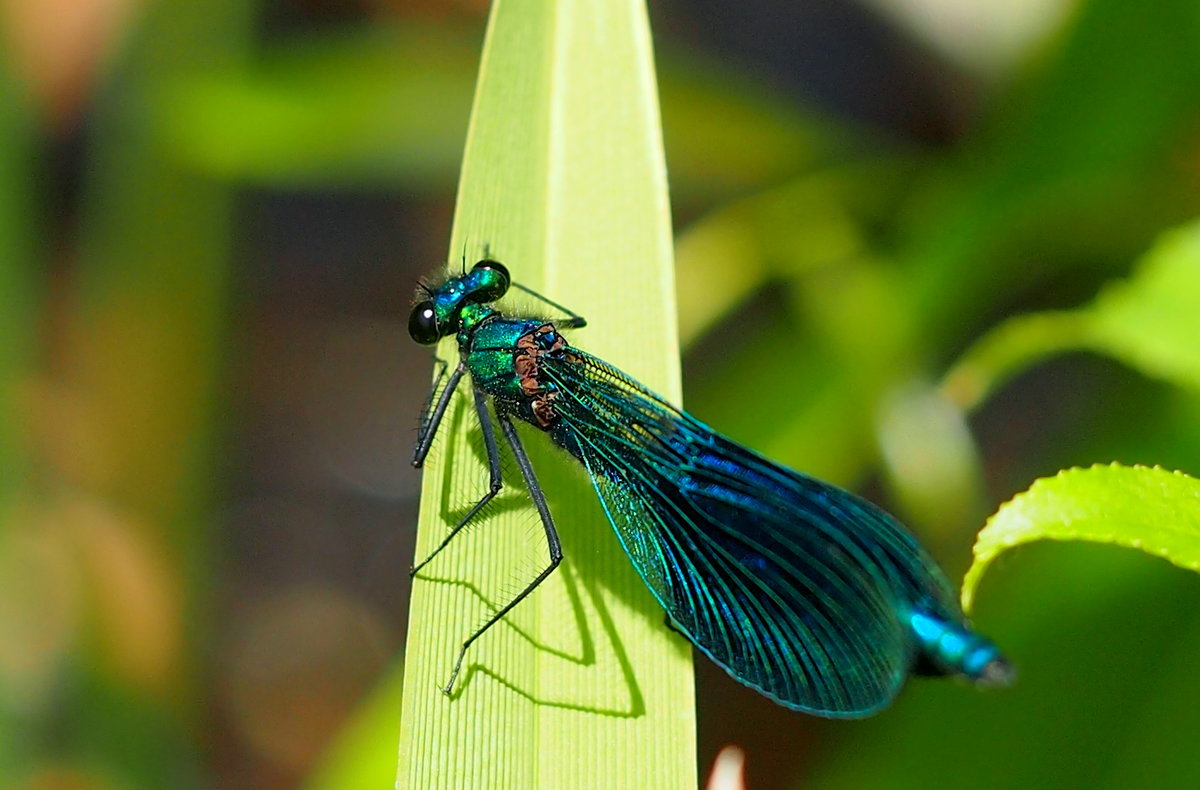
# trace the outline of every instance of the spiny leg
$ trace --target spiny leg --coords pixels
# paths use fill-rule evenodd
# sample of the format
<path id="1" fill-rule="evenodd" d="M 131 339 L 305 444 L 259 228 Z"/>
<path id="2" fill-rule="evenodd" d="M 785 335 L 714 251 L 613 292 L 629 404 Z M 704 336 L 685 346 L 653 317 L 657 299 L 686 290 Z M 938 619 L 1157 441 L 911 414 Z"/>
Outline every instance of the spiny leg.
<path id="1" fill-rule="evenodd" d="M 465 363 L 460 362 L 451 375 L 432 410 L 426 409 L 418 431 L 418 438 L 412 461 L 413 467 L 418 468 L 422 466 L 431 447 L 438 428 L 453 395 L 467 369 Z M 436 381 L 430 395 L 431 402 L 445 367 L 446 363 L 442 362 L 443 368 Z"/>
<path id="2" fill-rule="evenodd" d="M 444 549 L 457 534 L 495 497 L 502 488 L 501 466 L 495 434 L 485 397 L 477 388 L 474 392 L 474 401 L 483 436 L 489 469 L 489 490 L 459 521 L 434 550 L 422 561 L 411 568 L 410 576 L 414 575 Z"/>
<path id="3" fill-rule="evenodd" d="M 426 410 L 431 405 L 433 398 L 437 391 L 446 373 L 448 366 L 448 362 L 435 354 L 432 358 L 437 369 L 434 383 L 425 404 Z"/>
<path id="4" fill-rule="evenodd" d="M 434 405 L 435 399 L 438 395 L 449 365 L 446 361 L 435 354 L 432 358 L 435 364 L 436 373 L 434 381 L 424 402 L 421 409 L 418 430 L 418 443 L 426 431 L 426 426 L 429 421 Z"/>
<path id="5" fill-rule="evenodd" d="M 466 653 L 471 644 L 528 596 L 558 567 L 562 559 L 561 545 L 555 525 L 544 495 L 528 457 L 511 420 L 503 414 L 496 414 L 505 439 L 512 451 L 532 500 L 539 514 L 547 539 L 549 558 L 549 565 L 512 600 L 498 611 L 463 643 L 448 682 L 442 691 L 449 695 L 458 676 Z"/>

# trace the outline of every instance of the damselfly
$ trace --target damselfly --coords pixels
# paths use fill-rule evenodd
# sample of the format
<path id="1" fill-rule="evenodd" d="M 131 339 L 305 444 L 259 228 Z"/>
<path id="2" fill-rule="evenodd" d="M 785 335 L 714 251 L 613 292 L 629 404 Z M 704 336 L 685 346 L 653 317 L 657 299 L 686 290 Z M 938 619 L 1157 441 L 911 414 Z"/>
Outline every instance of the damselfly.
<path id="1" fill-rule="evenodd" d="M 489 468 L 490 488 L 413 573 L 434 558 L 503 488 L 495 425 L 510 448 L 544 528 L 550 558 L 545 569 L 463 642 L 444 692 L 451 691 L 469 647 L 553 572 L 563 557 L 554 520 L 513 423 L 519 419 L 548 434 L 555 444 L 583 463 L 617 536 L 641 578 L 666 611 L 669 623 L 736 679 L 787 707 L 830 717 L 864 716 L 887 706 L 909 674 L 959 675 L 981 685 L 1005 685 L 1012 677 L 1010 666 L 991 642 L 971 630 L 943 573 L 907 530 L 887 512 L 848 491 L 778 465 L 714 431 L 606 363 L 568 344 L 559 329 L 584 327 L 585 319 L 512 281 L 506 268 L 494 260 L 481 260 L 471 269 L 424 293 L 410 315 L 409 335 L 426 346 L 453 334 L 460 359 L 421 422 L 413 464 L 421 467 L 457 386 L 469 373 Z M 512 284 L 565 315 L 558 321 L 504 315 L 493 305 Z"/>

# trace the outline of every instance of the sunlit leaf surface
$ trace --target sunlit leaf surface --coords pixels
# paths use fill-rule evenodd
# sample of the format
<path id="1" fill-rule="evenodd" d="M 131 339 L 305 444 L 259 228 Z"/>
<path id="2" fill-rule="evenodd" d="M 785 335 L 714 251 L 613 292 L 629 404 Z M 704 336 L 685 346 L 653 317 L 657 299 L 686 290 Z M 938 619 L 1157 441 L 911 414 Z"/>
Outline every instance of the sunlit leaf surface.
<path id="1" fill-rule="evenodd" d="M 964 580 L 961 600 L 968 611 L 984 573 L 1001 553 L 1021 544 L 1039 540 L 1088 541 L 1139 549 L 1191 570 L 1200 570 L 1200 479 L 1157 468 L 1110 466 L 1066 470 L 1054 477 L 1037 481 L 1031 488 L 1002 506 L 979 534 L 974 550 L 975 560 Z"/>
<path id="2" fill-rule="evenodd" d="M 405 668 L 399 787 L 453 786 L 533 788 L 696 787 L 691 662 L 681 640 L 663 627 L 662 613 L 624 555 L 584 476 L 548 447 L 547 438 L 529 430 L 525 441 L 561 532 L 565 560 L 558 571 L 472 647 L 452 698 L 441 693 L 463 639 L 546 565 L 545 538 L 511 463 L 501 502 L 426 568 L 414 582 Z M 502 0 L 492 8 L 466 147 L 449 257 L 451 267 L 489 254 L 507 265 L 516 280 L 588 317 L 588 327 L 572 334 L 572 341 L 627 371 L 672 400 L 679 396 L 670 223 L 649 33 L 642 0 Z M 457 511 L 483 494 L 486 475 L 473 451 L 475 420 L 462 394 L 437 439 L 437 455 L 425 469 L 417 555 L 426 556 L 448 530 Z M 545 315 L 547 308 L 517 294 L 500 306 Z M 453 360 L 457 350 L 447 341 L 440 354 Z"/>

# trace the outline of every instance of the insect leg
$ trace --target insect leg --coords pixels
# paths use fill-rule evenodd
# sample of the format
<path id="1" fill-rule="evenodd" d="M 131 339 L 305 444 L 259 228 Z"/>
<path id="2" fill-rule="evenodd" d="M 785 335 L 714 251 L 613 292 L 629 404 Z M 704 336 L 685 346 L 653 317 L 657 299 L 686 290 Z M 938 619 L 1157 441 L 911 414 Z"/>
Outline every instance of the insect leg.
<path id="1" fill-rule="evenodd" d="M 432 444 L 434 437 L 451 399 L 467 369 L 465 363 L 460 362 L 450 377 L 432 409 L 426 408 L 418 432 L 418 438 L 412 461 L 413 468 L 421 468 Z M 428 399 L 432 402 L 434 394 L 445 370 L 445 361 L 437 360 L 443 365 Z"/>
<path id="2" fill-rule="evenodd" d="M 498 413 L 497 418 L 504 436 L 512 451 L 532 500 L 539 514 L 547 539 L 549 559 L 549 565 L 513 599 L 499 610 L 463 643 L 448 682 L 442 690 L 449 695 L 460 671 L 466 653 L 471 644 L 529 595 L 557 568 L 562 559 L 561 543 L 542 490 L 514 426 L 508 417 Z"/>
<path id="3" fill-rule="evenodd" d="M 477 388 L 474 392 L 474 400 L 483 436 L 489 469 L 489 490 L 459 521 L 434 550 L 422 561 L 411 568 L 410 576 L 414 575 L 444 549 L 457 534 L 495 497 L 502 487 L 501 467 L 495 434 L 485 397 Z"/>
<path id="4" fill-rule="evenodd" d="M 581 328 L 587 325 L 586 319 L 561 305 L 534 291 L 516 282 L 512 282 L 511 286 L 518 289 L 564 313 L 569 317 L 564 320 L 557 321 L 558 325 L 563 328 Z"/>
<path id="5" fill-rule="evenodd" d="M 435 355 L 433 356 L 436 372 L 435 379 L 423 404 L 420 414 L 420 422 L 418 432 L 419 437 L 424 435 L 434 404 L 434 399 L 438 394 L 444 380 L 448 366 L 447 361 Z"/>

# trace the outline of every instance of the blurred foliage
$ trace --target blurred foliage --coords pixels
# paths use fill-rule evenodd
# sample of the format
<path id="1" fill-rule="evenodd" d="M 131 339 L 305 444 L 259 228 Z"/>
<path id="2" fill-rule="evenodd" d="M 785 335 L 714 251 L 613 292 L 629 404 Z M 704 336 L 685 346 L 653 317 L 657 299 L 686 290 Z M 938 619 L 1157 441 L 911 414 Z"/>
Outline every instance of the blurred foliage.
<path id="1" fill-rule="evenodd" d="M 29 167 L 33 136 L 32 119 L 27 96 L 4 63 L 0 63 L 0 276 L 0 336 L 6 339 L 0 346 L 0 520 L 0 633 L 0 775 L 14 775 L 26 765 L 26 754 L 36 743 L 24 733 L 26 711 L 19 687 L 37 674 L 36 665 L 43 656 L 34 642 L 42 633 L 30 611 L 38 600 L 19 588 L 25 576 L 17 562 L 27 556 L 27 530 L 19 523 L 24 515 L 22 498 L 29 481 L 29 463 L 24 452 L 28 438 L 19 417 L 34 349 L 32 325 L 36 311 L 33 266 L 31 199 L 28 192 L 34 176 Z"/>
<path id="2" fill-rule="evenodd" d="M 1200 394 L 1195 390 L 1200 267 L 1192 221 L 1200 212 L 1200 6 L 1189 0 L 1081 0 L 1009 70 L 974 86 L 979 110 L 952 146 L 923 147 L 802 106 L 770 79 L 658 32 L 665 143 L 680 231 L 677 264 L 687 407 L 707 422 L 783 462 L 876 495 L 922 532 L 951 569 L 965 567 L 973 533 L 999 502 L 1063 467 L 1115 462 L 1200 471 Z M 38 158 L 57 138 L 29 71 L 9 62 L 0 74 L 0 268 L 5 343 L 0 354 L 0 500 L 0 787 L 292 787 L 315 759 L 278 722 L 324 720 L 284 693 L 250 700 L 285 713 L 257 720 L 294 747 L 287 758 L 261 753 L 215 698 L 240 687 L 218 654 L 222 566 L 222 437 L 233 428 L 227 412 L 231 319 L 242 307 L 231 274 L 239 192 L 402 194 L 416 202 L 448 201 L 456 178 L 481 36 L 477 17 L 465 24 L 406 17 L 254 40 L 256 3 L 144 3 L 94 76 L 73 219 L 43 193 Z M 1192 787 L 1198 766 L 1189 744 L 1200 703 L 1191 660 L 1200 644 L 1195 574 L 1113 547 L 1044 543 L 1001 555 L 990 572 L 974 616 L 1019 665 L 1019 687 L 987 696 L 946 683 L 915 683 L 892 710 L 869 721 L 832 725 L 793 715 L 770 721 L 794 748 L 775 752 L 760 745 L 774 735 L 734 709 L 706 707 L 718 683 L 701 689 L 702 766 L 726 740 L 746 746 L 750 787 Z M 320 789 L 391 784 L 398 727 L 397 678 L 390 677 L 310 780 Z M 242 663 L 261 660 L 249 636 Z"/>
<path id="3" fill-rule="evenodd" d="M 252 67 L 184 75 L 179 82 L 166 84 L 156 132 L 179 159 L 201 173 L 279 189 L 305 186 L 415 190 L 445 188 L 461 159 L 480 43 L 477 33 L 417 24 L 299 38 L 264 52 Z M 662 115 L 671 137 L 673 184 L 684 200 L 703 201 L 779 179 L 811 162 L 818 150 L 829 151 L 835 124 L 799 110 L 737 73 L 679 52 L 660 65 Z"/>
<path id="4" fill-rule="evenodd" d="M 1020 314 L 1002 323 L 980 337 L 947 374 L 943 386 L 948 397 L 964 409 L 974 408 L 1012 375 L 1050 356 L 1074 350 L 1087 349 L 1110 355 L 1145 374 L 1194 390 L 1200 390 L 1200 346 L 1193 341 L 1200 336 L 1200 317 L 1194 297 L 1200 292 L 1200 223 L 1195 223 L 1167 234 L 1139 261 L 1131 279 L 1108 283 L 1094 302 L 1075 310 Z"/>

